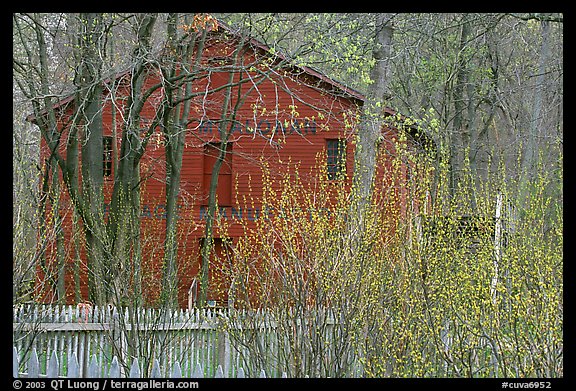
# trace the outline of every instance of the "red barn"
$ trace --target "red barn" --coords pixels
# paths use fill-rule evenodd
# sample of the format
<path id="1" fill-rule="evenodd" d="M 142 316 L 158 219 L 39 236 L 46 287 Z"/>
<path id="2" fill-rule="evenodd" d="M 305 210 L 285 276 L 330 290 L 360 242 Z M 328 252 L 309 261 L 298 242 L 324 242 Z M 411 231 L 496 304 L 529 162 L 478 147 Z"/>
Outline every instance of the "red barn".
<path id="1" fill-rule="evenodd" d="M 186 306 L 189 288 L 200 270 L 200 246 L 205 235 L 204 226 L 212 168 L 220 152 L 222 109 L 230 91 L 228 107 L 233 108 L 234 119 L 228 122 L 226 151 L 217 184 L 218 216 L 228 225 L 225 234 L 218 229 L 214 231 L 215 252 L 222 255 L 225 244 L 233 246 L 245 229 L 260 220 L 280 213 L 262 204 L 264 186 L 277 186 L 277 182 L 263 183 L 263 167 L 271 177 L 277 177 L 297 167 L 303 181 L 312 184 L 319 178 L 334 183 L 350 183 L 353 170 L 355 124 L 364 99 L 361 94 L 308 67 L 293 65 L 278 53 L 272 54 L 268 47 L 254 39 L 245 40 L 236 64 L 231 62 L 241 38 L 221 24 L 217 29 L 209 34 L 203 49 L 199 77 L 191 84 L 194 94 L 188 115 L 181 172 L 178 208 L 178 264 L 179 298 L 181 305 Z M 166 207 L 166 184 L 165 139 L 160 126 L 156 127 L 150 138 L 139 165 L 141 190 L 140 194 L 142 263 L 144 295 L 151 305 L 157 300 L 162 276 L 162 261 L 164 252 Z M 122 134 L 122 116 L 130 90 L 130 72 L 126 72 L 103 84 L 115 86 L 103 89 L 103 155 L 105 216 L 108 212 Z M 88 299 L 87 278 L 89 267 L 82 249 L 78 252 L 72 232 L 73 228 L 71 213 L 65 213 L 71 204 L 66 195 L 60 200 L 60 212 L 63 216 L 66 301 L 75 302 L 74 292 L 78 290 L 84 301 Z M 141 113 L 141 125 L 146 126 L 152 123 L 165 93 L 163 88 L 157 88 L 149 97 Z M 380 147 L 388 149 L 392 157 L 401 131 L 391 125 L 382 130 L 384 141 Z M 143 89 L 163 82 L 162 73 L 152 66 L 148 71 Z M 210 288 L 209 299 L 217 305 L 225 305 L 227 298 L 226 289 Z M 217 262 L 211 268 L 211 286 L 225 283 Z M 75 100 L 71 97 L 60 102 L 57 107 L 63 114 L 71 110 Z M 45 300 L 54 300 L 55 293 L 49 285 L 43 285 Z M 51 154 L 43 138 L 41 158 L 44 163 Z M 411 129 L 407 128 L 409 147 L 419 143 Z M 383 172 L 380 168 L 380 191 L 392 182 L 382 179 Z M 405 208 L 406 194 L 400 194 L 399 208 Z M 395 117 L 396 112 L 385 108 L 385 114 Z M 224 88 L 231 79 L 235 84 L 231 89 Z M 241 64 L 241 71 L 231 71 L 235 65 Z M 59 147 L 63 154 L 68 145 L 63 143 Z M 392 161 L 390 157 L 381 161 L 384 166 Z M 61 131 L 65 140 L 66 127 L 62 125 Z M 239 95 L 248 92 L 241 101 Z"/>

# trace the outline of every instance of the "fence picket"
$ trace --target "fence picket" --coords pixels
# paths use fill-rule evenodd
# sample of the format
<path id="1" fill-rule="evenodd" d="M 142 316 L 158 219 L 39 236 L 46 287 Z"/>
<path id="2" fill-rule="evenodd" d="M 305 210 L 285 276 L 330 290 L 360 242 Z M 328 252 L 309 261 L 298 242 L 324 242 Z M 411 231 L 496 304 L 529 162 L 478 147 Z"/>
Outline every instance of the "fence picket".
<path id="1" fill-rule="evenodd" d="M 46 376 L 51 378 L 55 378 L 59 376 L 59 363 L 57 355 L 56 350 L 53 350 L 47 366 Z"/>
<path id="2" fill-rule="evenodd" d="M 198 362 L 196 366 L 192 377 L 197 378 L 204 378 L 204 372 L 201 364 Z"/>
<path id="3" fill-rule="evenodd" d="M 139 359 L 135 358 L 132 363 L 129 375 L 130 378 L 139 378 L 140 376 L 140 370 L 138 360 Z"/>
<path id="4" fill-rule="evenodd" d="M 67 377 L 70 378 L 79 378 L 80 376 L 80 368 L 76 352 L 73 352 L 71 356 L 72 357 L 68 356 L 68 366 Z"/>
<path id="5" fill-rule="evenodd" d="M 28 361 L 27 368 L 28 377 L 31 378 L 38 378 L 39 376 L 40 370 L 40 366 L 36 350 L 36 348 L 33 348 L 30 357 Z"/>
<path id="6" fill-rule="evenodd" d="M 153 365 L 150 377 L 153 378 L 161 378 L 162 376 L 158 359 L 154 359 Z"/>
<path id="7" fill-rule="evenodd" d="M 88 367 L 87 376 L 85 377 L 92 378 L 99 378 L 100 376 L 100 368 L 95 353 L 92 357 Z"/>
<path id="8" fill-rule="evenodd" d="M 109 377 L 114 378 L 119 378 L 120 376 L 120 364 L 119 366 L 118 360 L 116 356 L 114 356 L 111 364 L 109 373 Z"/>
<path id="9" fill-rule="evenodd" d="M 14 378 L 18 378 L 19 368 L 19 361 L 18 352 L 16 347 L 13 347 L 13 376 Z"/>
<path id="10" fill-rule="evenodd" d="M 182 378 L 182 373 L 180 365 L 178 361 L 176 361 L 172 367 L 171 376 L 169 377 L 174 378 Z"/>

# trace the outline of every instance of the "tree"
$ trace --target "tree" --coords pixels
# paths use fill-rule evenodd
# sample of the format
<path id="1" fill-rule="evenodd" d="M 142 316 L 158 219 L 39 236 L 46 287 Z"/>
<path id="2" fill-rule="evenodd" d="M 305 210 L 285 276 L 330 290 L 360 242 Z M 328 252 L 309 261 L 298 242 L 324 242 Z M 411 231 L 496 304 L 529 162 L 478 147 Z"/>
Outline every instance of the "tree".
<path id="1" fill-rule="evenodd" d="M 167 83 L 164 91 L 166 95 L 163 104 L 167 107 L 163 120 L 163 126 L 165 141 L 166 167 L 166 239 L 165 244 L 163 282 L 162 286 L 164 290 L 163 299 L 170 306 L 177 304 L 177 252 L 178 248 L 177 233 L 177 209 L 178 195 L 180 188 L 180 174 L 182 166 L 182 158 L 190 109 L 190 99 L 186 100 L 181 99 L 190 95 L 192 90 L 192 82 L 186 80 L 183 91 L 179 83 L 174 84 L 168 81 L 175 77 L 178 71 L 196 76 L 203 51 L 203 47 L 208 29 L 203 29 L 198 39 L 193 35 L 185 46 L 182 42 L 182 38 L 177 35 L 178 28 L 182 26 L 193 26 L 189 15 L 181 16 L 177 14 L 169 14 L 167 24 L 167 52 L 174 55 L 167 55 L 170 66 L 163 76 Z M 195 50 L 196 54 L 194 60 L 192 57 Z"/>
<path id="2" fill-rule="evenodd" d="M 75 102 L 77 119 L 71 129 L 71 138 L 77 138 L 79 144 L 72 143 L 73 147 L 80 146 L 81 162 L 69 160 L 70 166 L 66 172 L 70 178 L 68 182 L 72 185 L 67 188 L 74 194 L 73 198 L 78 200 L 78 208 L 81 212 L 86 238 L 88 260 L 91 265 L 92 289 L 95 303 L 103 304 L 109 300 L 109 295 L 103 290 L 94 288 L 97 283 L 104 281 L 104 287 L 112 283 L 109 279 L 106 250 L 105 237 L 105 226 L 103 216 L 104 197 L 103 190 L 103 167 L 102 163 L 103 149 L 103 137 L 101 104 L 102 94 L 101 75 L 103 63 L 102 58 L 102 53 L 104 49 L 104 23 L 103 14 L 79 14 L 76 21 L 78 31 L 74 49 L 77 66 L 74 81 L 76 91 Z M 72 179 L 76 174 L 73 170 L 78 167 L 80 162 L 80 180 Z M 81 184 L 80 193 L 77 185 Z"/>
<path id="3" fill-rule="evenodd" d="M 527 193 L 530 187 L 529 185 L 534 179 L 540 151 L 543 150 L 546 157 L 550 148 L 540 141 L 547 132 L 542 118 L 545 80 L 549 62 L 550 50 L 550 21 L 545 18 L 540 20 L 541 34 L 541 42 L 538 59 L 537 73 L 532 75 L 535 79 L 533 98 L 529 118 L 529 123 L 527 135 L 523 146 L 519 177 L 520 185 L 518 200 L 518 207 L 520 210 L 525 209 Z"/>
<path id="4" fill-rule="evenodd" d="M 351 208 L 350 212 L 351 232 L 358 232 L 358 238 L 363 237 L 363 221 L 365 217 L 365 210 L 372 202 L 372 197 L 376 167 L 378 148 L 381 140 L 384 121 L 384 111 L 390 98 L 389 83 L 389 66 L 391 51 L 393 30 L 392 25 L 392 17 L 387 14 L 376 14 L 375 19 L 375 29 L 373 41 L 373 55 L 374 61 L 370 74 L 372 83 L 369 87 L 369 91 L 363 104 L 361 117 L 357 132 L 355 154 L 352 192 L 350 204 Z M 355 242 L 353 238 L 352 248 L 356 248 Z"/>

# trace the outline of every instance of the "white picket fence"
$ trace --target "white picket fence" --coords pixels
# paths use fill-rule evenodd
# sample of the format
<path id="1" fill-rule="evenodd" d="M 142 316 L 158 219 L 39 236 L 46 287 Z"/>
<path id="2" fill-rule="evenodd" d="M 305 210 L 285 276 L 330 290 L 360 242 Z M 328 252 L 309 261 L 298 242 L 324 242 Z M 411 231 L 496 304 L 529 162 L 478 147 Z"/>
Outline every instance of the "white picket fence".
<path id="1" fill-rule="evenodd" d="M 41 368 L 46 370 L 50 356 L 54 353 L 59 361 L 60 376 L 73 363 L 69 362 L 74 355 L 78 361 L 80 376 L 85 376 L 94 357 L 98 364 L 99 376 L 106 376 L 108 368 L 116 355 L 118 361 L 125 363 L 139 357 L 140 373 L 150 375 L 155 359 L 162 368 L 170 368 L 176 363 L 200 363 L 206 377 L 214 377 L 219 364 L 226 376 L 236 376 L 235 369 L 241 366 L 238 352 L 232 349 L 225 333 L 219 330 L 219 316 L 223 316 L 223 311 L 204 310 L 182 311 L 163 311 L 156 309 L 143 309 L 130 313 L 128 309 L 119 310 L 109 307 L 71 306 L 30 305 L 15 307 L 13 313 L 13 326 L 14 346 L 19 353 L 21 363 L 30 358 L 32 351 L 36 350 Z M 128 371 L 125 364 L 121 371 Z"/>
<path id="2" fill-rule="evenodd" d="M 53 351 L 46 365 L 45 373 L 42 373 L 39 359 L 35 348 L 33 349 L 26 365 L 26 372 L 20 372 L 20 356 L 16 347 L 13 347 L 13 377 L 16 378 L 22 377 L 27 378 L 77 378 L 81 377 L 81 372 L 76 353 L 73 353 L 71 358 L 68 362 L 67 370 L 65 376 L 61 375 L 60 365 L 56 351 Z M 99 362 L 96 355 L 93 355 L 91 359 L 84 377 L 89 378 L 99 378 L 103 377 L 116 378 L 126 377 L 129 378 L 140 378 L 142 377 L 138 359 L 134 359 L 127 376 L 123 376 L 117 357 L 114 356 L 108 370 L 102 367 L 103 363 Z M 169 370 L 163 370 L 160 366 L 159 361 L 155 358 L 150 377 L 151 378 L 204 378 L 205 371 L 199 362 L 194 369 L 188 368 L 185 372 L 177 360 Z M 214 378 L 222 378 L 226 377 L 223 369 L 220 364 L 215 373 Z M 236 372 L 236 378 L 243 378 L 247 377 L 246 373 L 241 366 Z M 259 374 L 259 378 L 267 378 L 266 371 L 261 370 Z M 282 372 L 282 378 L 287 378 L 286 372 Z"/>
<path id="3" fill-rule="evenodd" d="M 269 360 L 254 360 L 246 346 L 234 346 L 229 334 L 222 325 L 222 320 L 229 315 L 228 310 L 199 309 L 187 310 L 132 309 L 100 308 L 86 305 L 70 306 L 38 305 L 26 305 L 13 307 L 14 376 L 31 376 L 36 374 L 63 377 L 71 376 L 86 377 L 196 377 L 279 377 L 286 376 L 285 370 Z M 257 334 L 259 339 L 265 337 L 273 325 L 268 321 Z M 352 376 L 361 376 L 363 371 L 359 367 Z M 265 319 L 265 313 L 255 313 Z"/>

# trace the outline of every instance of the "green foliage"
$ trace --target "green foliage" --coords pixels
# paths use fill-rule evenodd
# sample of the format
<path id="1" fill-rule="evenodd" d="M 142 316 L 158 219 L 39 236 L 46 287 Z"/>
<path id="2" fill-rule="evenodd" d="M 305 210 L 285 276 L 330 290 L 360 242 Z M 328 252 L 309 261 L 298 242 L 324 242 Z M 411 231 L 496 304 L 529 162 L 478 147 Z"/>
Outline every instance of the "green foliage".
<path id="1" fill-rule="evenodd" d="M 440 195 L 432 204 L 429 193 L 448 194 L 448 166 L 440 166 L 436 182 L 427 165 L 422 165 L 404 148 L 397 148 L 397 156 L 381 160 L 386 172 L 377 184 L 378 192 L 367 218 L 362 246 L 352 254 L 346 227 L 349 188 L 343 183 L 336 189 L 311 174 L 302 175 L 295 166 L 283 176 L 264 175 L 264 204 L 274 211 L 258 221 L 255 229 L 247 231 L 235 250 L 233 274 L 243 287 L 245 296 L 236 296 L 237 306 L 245 309 L 268 308 L 267 319 L 276 321 L 274 339 L 238 332 L 232 336 L 260 359 L 259 364 L 276 365 L 291 376 L 353 376 L 359 363 L 368 377 L 563 377 L 563 297 L 562 207 L 549 195 L 550 179 L 542 174 L 531 193 L 529 210 L 521 217 L 515 213 L 512 200 L 515 189 L 502 181 L 503 173 L 494 174 L 475 194 L 463 194 L 469 187 L 459 188 L 460 197 L 474 197 L 478 206 L 474 215 L 461 216 L 455 200 Z M 283 340 L 285 349 L 273 357 L 262 355 L 262 347 L 271 355 Z M 254 318 L 239 317 L 232 320 L 255 327 Z M 323 316 L 327 311 L 335 315 L 336 323 Z M 278 192 L 271 190 L 275 181 L 281 185 Z M 403 169 L 408 169 L 412 179 L 403 175 Z M 498 217 L 496 211 L 498 200 L 502 200 Z"/>

